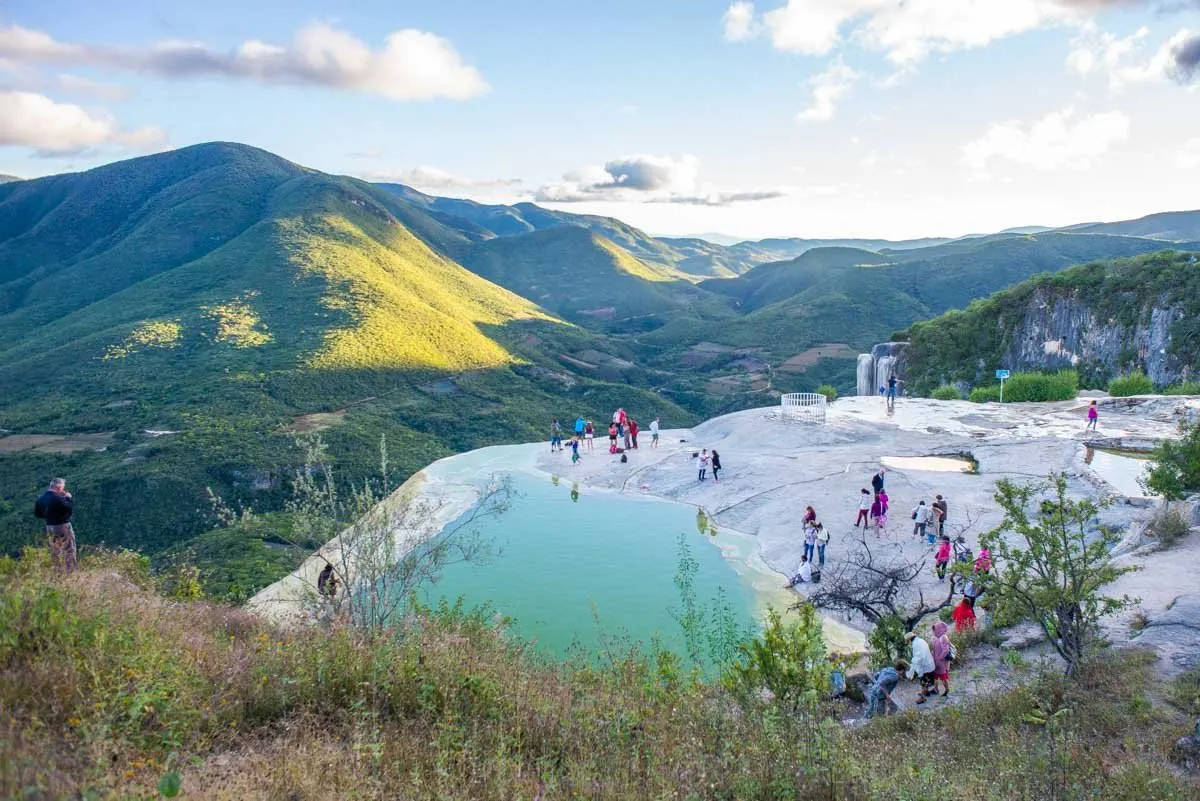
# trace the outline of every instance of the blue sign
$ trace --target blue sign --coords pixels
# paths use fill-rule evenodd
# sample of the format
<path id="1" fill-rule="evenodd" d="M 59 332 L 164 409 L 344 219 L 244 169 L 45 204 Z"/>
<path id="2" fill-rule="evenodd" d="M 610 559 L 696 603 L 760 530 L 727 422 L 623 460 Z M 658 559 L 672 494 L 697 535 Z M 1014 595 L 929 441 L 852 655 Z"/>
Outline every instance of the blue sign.
<path id="1" fill-rule="evenodd" d="M 998 369 L 994 372 L 997 379 L 1002 380 L 1007 379 L 1010 375 L 1010 371 L 1006 369 Z"/>

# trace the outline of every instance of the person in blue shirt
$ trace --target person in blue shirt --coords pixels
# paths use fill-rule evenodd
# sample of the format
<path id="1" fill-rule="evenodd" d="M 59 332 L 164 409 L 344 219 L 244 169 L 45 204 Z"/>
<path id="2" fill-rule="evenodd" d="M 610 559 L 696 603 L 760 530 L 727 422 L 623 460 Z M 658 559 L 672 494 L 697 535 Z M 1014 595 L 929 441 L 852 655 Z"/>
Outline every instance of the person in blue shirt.
<path id="1" fill-rule="evenodd" d="M 907 661 L 899 659 L 892 665 L 886 666 L 876 673 L 873 683 L 867 693 L 868 706 L 866 712 L 866 718 L 871 718 L 880 713 L 886 714 L 888 703 L 899 709 L 899 704 L 890 696 L 900 682 L 900 673 L 908 669 Z"/>

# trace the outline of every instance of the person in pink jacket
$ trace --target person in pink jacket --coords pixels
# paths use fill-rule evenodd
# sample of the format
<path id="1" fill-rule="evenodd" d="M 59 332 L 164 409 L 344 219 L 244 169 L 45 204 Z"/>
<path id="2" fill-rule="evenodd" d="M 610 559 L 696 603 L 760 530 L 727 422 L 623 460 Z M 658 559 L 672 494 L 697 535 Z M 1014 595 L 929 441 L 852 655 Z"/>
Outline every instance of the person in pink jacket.
<path id="1" fill-rule="evenodd" d="M 940 582 L 944 581 L 951 556 L 951 542 L 948 536 L 942 535 L 935 556 L 935 568 Z"/>
<path id="2" fill-rule="evenodd" d="M 942 696 L 948 695 L 949 689 L 949 675 L 952 647 L 948 634 L 948 628 L 946 623 L 939 620 L 934 625 L 932 630 L 934 637 L 932 648 L 932 652 L 934 664 L 934 678 L 933 693 L 936 694 L 938 681 L 942 683 L 943 688 Z"/>

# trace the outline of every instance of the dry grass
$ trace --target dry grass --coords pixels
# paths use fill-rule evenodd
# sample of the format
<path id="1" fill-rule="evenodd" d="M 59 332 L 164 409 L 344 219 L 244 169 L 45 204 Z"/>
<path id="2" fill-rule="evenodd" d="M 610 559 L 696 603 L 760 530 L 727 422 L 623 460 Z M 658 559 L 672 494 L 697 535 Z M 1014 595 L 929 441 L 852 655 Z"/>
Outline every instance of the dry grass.
<path id="1" fill-rule="evenodd" d="M 984 799 L 1048 797 L 1065 766 L 1078 764 L 1078 793 L 1055 797 L 1144 801 L 1185 799 L 1197 789 L 1170 774 L 1164 759 L 1179 722 L 1145 701 L 1148 665 L 1143 657 L 1124 658 L 1099 665 L 1076 686 L 1048 677 L 1004 696 L 925 714 L 911 712 L 850 732 L 833 719 L 789 714 L 763 700 L 731 697 L 721 686 L 684 673 L 670 655 L 619 655 L 603 662 L 548 663 L 501 636 L 481 616 L 443 609 L 381 637 L 344 629 L 276 629 L 248 613 L 218 604 L 171 602 L 151 592 L 142 561 L 130 555 L 108 556 L 68 579 L 57 578 L 41 556 L 0 564 L 0 797 L 154 798 L 157 780 L 171 770 L 182 774 L 184 797 L 208 799 L 609 799 Z M 1036 715 L 1071 708 L 1050 739 Z"/>

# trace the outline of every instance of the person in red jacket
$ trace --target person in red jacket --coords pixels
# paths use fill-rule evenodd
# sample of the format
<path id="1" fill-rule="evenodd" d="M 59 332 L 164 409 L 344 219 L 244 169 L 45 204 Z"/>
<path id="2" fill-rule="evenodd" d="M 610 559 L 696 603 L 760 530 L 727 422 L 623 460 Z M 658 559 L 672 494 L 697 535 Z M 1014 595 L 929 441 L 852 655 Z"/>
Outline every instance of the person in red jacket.
<path id="1" fill-rule="evenodd" d="M 633 449 L 637 449 L 638 447 L 637 439 L 639 428 L 637 421 L 633 419 L 629 419 L 629 427 Z"/>

